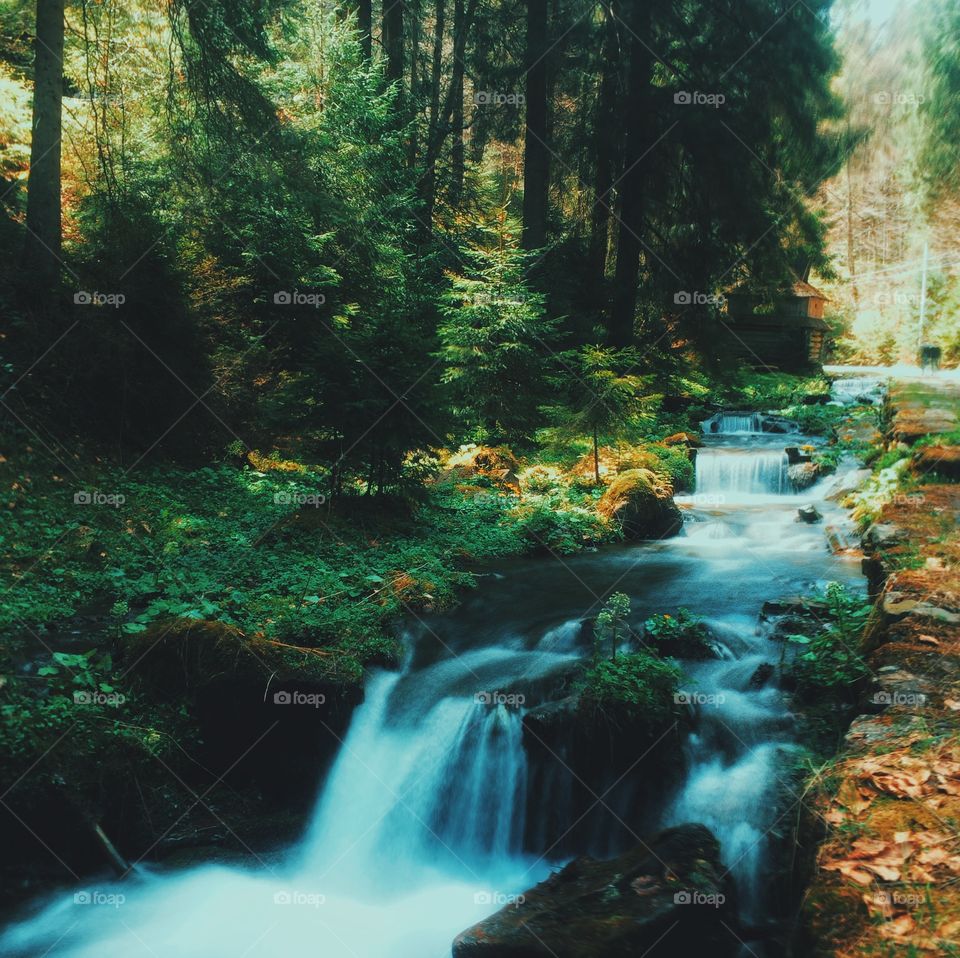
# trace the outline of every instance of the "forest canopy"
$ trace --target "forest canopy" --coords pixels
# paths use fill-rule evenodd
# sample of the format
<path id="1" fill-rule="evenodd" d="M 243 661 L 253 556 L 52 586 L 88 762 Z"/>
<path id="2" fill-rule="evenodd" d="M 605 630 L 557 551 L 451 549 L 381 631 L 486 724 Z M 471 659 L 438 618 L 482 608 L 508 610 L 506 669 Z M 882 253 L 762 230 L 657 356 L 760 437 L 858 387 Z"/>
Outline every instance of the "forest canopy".
<path id="1" fill-rule="evenodd" d="M 27 405 L 55 406 L 60 420 L 134 459 L 151 451 L 295 444 L 332 465 L 332 484 L 374 476 L 382 487 L 398 482 L 408 452 L 457 440 L 529 442 L 537 430 L 577 418 L 555 389 L 557 375 L 602 354 L 618 374 L 677 376 L 695 362 L 722 369 L 726 356 L 716 333 L 723 291 L 746 281 L 773 291 L 816 268 L 829 275 L 824 223 L 811 200 L 841 161 L 840 101 L 830 87 L 837 66 L 828 3 L 629 3 L 402 0 L 387 6 L 280 1 L 64 2 L 4 3 L 2 15 L 3 175 L 4 308 L 12 323 L 3 345 L 8 413 L 21 418 Z M 37 146 L 28 178 L 31 86 L 37 84 L 38 132 L 62 127 L 62 170 Z"/>

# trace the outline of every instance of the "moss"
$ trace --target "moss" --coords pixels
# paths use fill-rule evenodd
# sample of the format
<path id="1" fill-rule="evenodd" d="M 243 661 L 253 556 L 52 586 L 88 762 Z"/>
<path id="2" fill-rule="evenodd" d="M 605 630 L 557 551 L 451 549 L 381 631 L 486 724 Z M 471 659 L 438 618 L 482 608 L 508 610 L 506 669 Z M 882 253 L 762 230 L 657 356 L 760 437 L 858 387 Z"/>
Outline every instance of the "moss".
<path id="1" fill-rule="evenodd" d="M 645 469 L 633 469 L 619 474 L 605 491 L 597 506 L 597 510 L 601 516 L 618 520 L 627 538 L 661 538 L 676 534 L 682 526 L 682 517 L 672 500 L 671 489 L 652 471 Z"/>

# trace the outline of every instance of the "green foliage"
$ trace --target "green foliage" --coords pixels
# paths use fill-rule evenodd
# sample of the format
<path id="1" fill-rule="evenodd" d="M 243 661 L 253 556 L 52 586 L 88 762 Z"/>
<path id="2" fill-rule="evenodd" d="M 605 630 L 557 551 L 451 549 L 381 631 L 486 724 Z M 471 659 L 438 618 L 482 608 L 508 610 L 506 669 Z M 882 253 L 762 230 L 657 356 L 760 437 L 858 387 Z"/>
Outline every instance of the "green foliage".
<path id="1" fill-rule="evenodd" d="M 619 656 L 615 659 L 599 658 L 587 671 L 580 699 L 581 707 L 591 711 L 599 711 L 611 718 L 642 722 L 652 729 L 660 728 L 671 721 L 677 711 L 673 700 L 683 674 L 678 667 L 646 651 L 638 651 Z"/>
<path id="2" fill-rule="evenodd" d="M 547 495 L 529 507 L 524 507 L 515 512 L 520 524 L 520 530 L 528 549 L 534 551 L 545 550 L 553 554 L 565 555 L 579 552 L 586 546 L 612 540 L 617 535 L 614 525 L 606 522 L 591 509 L 572 504 L 562 492 L 556 492 Z"/>
<path id="3" fill-rule="evenodd" d="M 630 632 L 627 620 L 630 612 L 630 598 L 624 593 L 617 592 L 611 595 L 596 618 L 594 626 L 594 639 L 593 656 L 595 664 L 605 656 L 604 646 L 608 646 L 610 659 L 615 660 L 617 656 L 617 649 Z"/>
<path id="4" fill-rule="evenodd" d="M 701 643 L 707 642 L 708 633 L 701 617 L 694 614 L 684 607 L 679 607 L 674 615 L 666 614 L 660 614 L 649 617 L 644 623 L 645 634 L 657 641 L 691 641 Z"/>
<path id="5" fill-rule="evenodd" d="M 580 707 L 614 721 L 641 722 L 649 731 L 658 730 L 668 723 L 676 712 L 674 697 L 682 675 L 679 668 L 645 649 L 618 655 L 618 647 L 632 635 L 628 622 L 631 601 L 625 593 L 612 593 L 597 616 L 594 627 L 594 641 L 592 661 L 580 686 Z"/>
<path id="6" fill-rule="evenodd" d="M 518 248 L 519 227 L 502 212 L 462 254 L 468 270 L 450 275 L 451 289 L 443 296 L 442 321 L 438 330 L 445 367 L 443 378 L 448 385 L 453 412 L 463 421 L 471 438 L 481 443 L 520 442 L 530 439 L 537 426 L 537 391 L 547 350 L 554 335 L 555 322 L 545 316 L 545 297 L 531 288 L 524 277 L 524 265 L 530 257 Z"/>
<path id="7" fill-rule="evenodd" d="M 787 640 L 800 648 L 791 668 L 801 694 L 812 697 L 827 695 L 835 698 L 848 699 L 855 693 L 857 686 L 869 678 L 871 672 L 861 653 L 861 638 L 873 605 L 861 596 L 852 593 L 835 581 L 827 586 L 824 594 L 825 606 L 821 628 L 812 636 L 793 634 Z"/>

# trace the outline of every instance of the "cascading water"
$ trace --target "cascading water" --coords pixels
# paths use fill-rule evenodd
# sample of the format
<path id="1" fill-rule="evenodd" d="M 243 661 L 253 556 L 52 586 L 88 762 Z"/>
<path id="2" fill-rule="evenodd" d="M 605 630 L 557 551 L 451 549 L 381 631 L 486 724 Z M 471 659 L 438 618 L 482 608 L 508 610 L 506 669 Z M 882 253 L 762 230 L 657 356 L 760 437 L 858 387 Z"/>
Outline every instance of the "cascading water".
<path id="1" fill-rule="evenodd" d="M 787 471 L 788 461 L 782 447 L 778 449 L 749 449 L 716 447 L 699 449 L 696 461 L 696 492 L 701 495 L 781 494 L 792 490 Z"/>
<path id="2" fill-rule="evenodd" d="M 754 434 L 763 432 L 762 417 L 756 413 L 722 413 L 719 419 L 717 427 L 714 431 L 719 434 Z"/>
<path id="3" fill-rule="evenodd" d="M 806 592 L 830 579 L 861 582 L 857 560 L 838 557 L 829 569 L 821 530 L 795 521 L 796 504 L 814 499 L 789 494 L 781 439 L 771 436 L 758 446 L 730 449 L 720 436 L 698 452 L 698 495 L 677 500 L 690 515 L 689 534 L 661 543 L 626 546 L 555 562 L 531 560 L 509 564 L 451 615 L 431 621 L 431 632 L 412 638 L 410 661 L 402 673 L 373 676 L 323 789 L 308 833 L 294 850 L 246 868 L 209 866 L 175 872 L 149 867 L 125 883 L 96 883 L 50 896 L 41 909 L 0 935 L 0 955 L 16 958 L 52 953 L 61 958 L 275 958 L 443 958 L 454 936 L 542 878 L 560 854 L 610 849 L 639 841 L 647 824 L 701 821 L 718 834 L 725 862 L 736 879 L 745 919 L 758 928 L 768 915 L 769 831 L 775 822 L 785 756 L 792 747 L 792 720 L 784 698 L 769 678 L 770 660 L 779 653 L 756 627 L 759 609 L 767 598 Z M 575 822 L 571 777 L 561 763 L 534 788 L 523 738 L 523 695 L 530 706 L 566 687 L 571 669 L 589 653 L 589 632 L 580 628 L 612 590 L 629 594 L 635 619 L 684 606 L 705 618 L 721 644 L 720 658 L 685 664 L 687 698 L 698 719 L 684 749 L 685 769 L 680 786 L 642 791 L 648 771 L 641 762 L 616 798 L 606 794 L 608 842 L 592 827 L 578 846 L 556 842 Z M 639 795 L 656 805 L 631 819 Z M 752 940 L 746 954 L 763 955 L 763 944 Z M 818 501 L 825 514 L 837 507 Z"/>
<path id="4" fill-rule="evenodd" d="M 425 954 L 442 955 L 456 933 L 496 908 L 499 901 L 542 877 L 547 866 L 521 856 L 526 770 L 521 738 L 522 715 L 510 695 L 489 693 L 423 702 L 422 721 L 408 722 L 396 702 L 405 675 L 382 674 L 370 681 L 366 703 L 359 708 L 330 776 L 311 828 L 298 851 L 280 864 L 252 870 L 205 867 L 163 878 L 148 871 L 139 881 L 97 886 L 55 897 L 37 919 L 8 931 L 0 940 L 0 955 L 35 956 L 57 940 L 57 955 L 128 958 L 141 952 L 158 958 L 208 958 L 212 956 L 327 956 L 331 958 L 421 958 Z M 91 907 L 77 908 L 76 894 L 88 899 Z M 417 697 L 416 682 L 405 697 Z"/>

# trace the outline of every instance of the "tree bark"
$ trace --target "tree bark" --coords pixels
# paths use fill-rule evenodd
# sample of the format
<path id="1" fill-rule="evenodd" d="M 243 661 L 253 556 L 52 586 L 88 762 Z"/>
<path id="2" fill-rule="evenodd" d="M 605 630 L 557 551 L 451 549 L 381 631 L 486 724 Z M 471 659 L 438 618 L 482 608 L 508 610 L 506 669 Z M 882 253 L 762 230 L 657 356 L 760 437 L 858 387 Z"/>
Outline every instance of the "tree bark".
<path id="1" fill-rule="evenodd" d="M 372 0 L 357 0 L 357 23 L 360 36 L 361 47 L 364 58 L 369 61 L 372 55 Z"/>
<path id="2" fill-rule="evenodd" d="M 591 275 L 595 277 L 597 288 L 601 288 L 605 277 L 609 241 L 610 211 L 616 143 L 617 64 L 619 60 L 619 45 L 613 0 L 604 7 L 604 34 L 601 52 L 601 76 L 596 109 L 594 139 L 595 170 L 594 199 L 591 215 L 590 245 L 588 255 Z"/>
<path id="3" fill-rule="evenodd" d="M 631 345 L 633 341 L 644 204 L 645 155 L 651 145 L 651 127 L 647 101 L 652 67 L 650 32 L 651 16 L 647 0 L 631 0 L 631 11 L 625 33 L 631 37 L 627 95 L 627 127 L 623 171 L 619 183 L 621 198 L 616 267 L 608 333 L 610 345 L 618 348 Z"/>
<path id="4" fill-rule="evenodd" d="M 64 30 L 64 0 L 38 0 L 37 7 L 31 154 L 27 188 L 26 235 L 23 253 L 23 266 L 35 288 L 47 296 L 55 291 L 58 282 L 61 250 L 61 148 Z"/>
<path id="5" fill-rule="evenodd" d="M 427 139 L 428 145 L 437 134 L 439 123 L 441 86 L 443 77 L 442 56 L 446 25 L 446 0 L 435 0 L 434 17 L 434 33 L 431 60 L 431 69 Z M 423 202 L 423 222 L 425 227 L 431 227 L 436 197 L 436 157 L 428 155 L 425 159 L 425 167 L 421 179 L 420 192 Z"/>
<path id="6" fill-rule="evenodd" d="M 451 178 L 449 194 L 450 202 L 453 207 L 459 206 L 462 196 L 466 166 L 464 138 L 464 72 L 465 42 L 459 56 L 455 56 L 452 68 L 452 133 Z M 454 36 L 466 35 L 467 25 L 464 8 L 463 0 L 454 0 Z"/>
<path id="7" fill-rule="evenodd" d="M 382 23 L 383 45 L 386 56 L 386 78 L 388 82 L 402 82 L 403 74 L 403 54 L 404 42 L 403 29 L 405 0 L 384 0 Z"/>
<path id="8" fill-rule="evenodd" d="M 550 162 L 548 143 L 548 129 L 547 0 L 527 0 L 527 16 L 525 61 L 526 77 L 526 122 L 524 152 L 523 245 L 528 251 L 545 246 Z"/>

